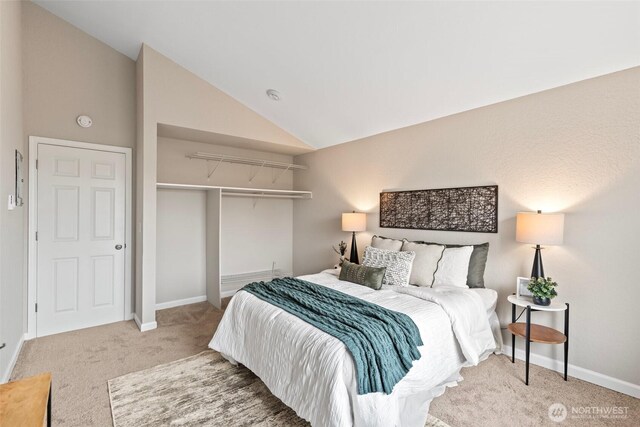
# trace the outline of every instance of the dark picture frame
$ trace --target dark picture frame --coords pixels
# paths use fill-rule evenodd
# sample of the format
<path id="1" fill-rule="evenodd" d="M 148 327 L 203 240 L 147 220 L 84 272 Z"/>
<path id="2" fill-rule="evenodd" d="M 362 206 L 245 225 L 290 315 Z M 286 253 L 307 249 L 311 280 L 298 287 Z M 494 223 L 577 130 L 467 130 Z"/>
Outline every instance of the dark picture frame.
<path id="1" fill-rule="evenodd" d="M 415 229 L 428 230 L 492 233 L 498 233 L 498 185 L 462 187 L 436 189 L 380 192 L 380 206 L 379 227 L 384 228 Z"/>

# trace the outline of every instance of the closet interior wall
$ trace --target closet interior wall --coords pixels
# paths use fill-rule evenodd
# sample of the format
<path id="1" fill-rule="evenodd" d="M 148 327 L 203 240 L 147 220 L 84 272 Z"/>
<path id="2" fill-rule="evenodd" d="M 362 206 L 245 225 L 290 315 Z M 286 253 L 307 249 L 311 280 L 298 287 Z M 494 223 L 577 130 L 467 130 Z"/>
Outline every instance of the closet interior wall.
<path id="1" fill-rule="evenodd" d="M 157 263 L 156 304 L 159 309 L 208 299 L 213 305 L 221 297 L 229 296 L 245 284 L 255 280 L 264 280 L 274 268 L 278 274 L 292 274 L 293 220 L 293 200 L 285 199 L 220 196 L 217 190 L 158 189 L 157 218 Z M 292 163 L 292 156 L 197 142 L 178 140 L 159 137 L 158 142 L 158 154 L 157 183 L 163 183 L 288 190 L 293 188 L 293 173 L 245 165 L 220 163 L 211 177 L 206 178 L 217 163 L 185 158 L 188 153 L 206 152 Z M 216 277 L 221 277 L 221 286 L 216 283 Z M 214 228 L 219 230 L 218 237 Z M 221 295 L 215 295 L 218 289 Z"/>

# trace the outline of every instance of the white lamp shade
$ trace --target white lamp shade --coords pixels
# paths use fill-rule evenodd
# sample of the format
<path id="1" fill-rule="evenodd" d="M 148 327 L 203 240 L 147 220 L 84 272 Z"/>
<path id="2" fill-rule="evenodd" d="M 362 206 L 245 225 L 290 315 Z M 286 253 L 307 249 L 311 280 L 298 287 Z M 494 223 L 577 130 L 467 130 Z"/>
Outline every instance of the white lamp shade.
<path id="1" fill-rule="evenodd" d="M 350 232 L 360 232 L 366 230 L 366 214 L 353 212 L 354 213 L 342 213 L 342 230 Z"/>
<path id="2" fill-rule="evenodd" d="M 560 213 L 547 213 L 525 212 L 517 213 L 516 224 L 516 240 L 519 242 L 540 245 L 561 245 L 563 242 L 564 220 L 564 214 Z"/>

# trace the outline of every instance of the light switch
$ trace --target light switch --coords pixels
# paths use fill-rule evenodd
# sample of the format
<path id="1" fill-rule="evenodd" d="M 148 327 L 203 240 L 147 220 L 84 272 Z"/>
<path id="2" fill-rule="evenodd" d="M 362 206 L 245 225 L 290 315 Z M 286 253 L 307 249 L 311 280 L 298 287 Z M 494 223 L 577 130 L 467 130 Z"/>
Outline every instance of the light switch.
<path id="1" fill-rule="evenodd" d="M 10 194 L 8 197 L 8 210 L 14 210 L 16 206 L 15 205 L 14 199 L 14 195 Z"/>

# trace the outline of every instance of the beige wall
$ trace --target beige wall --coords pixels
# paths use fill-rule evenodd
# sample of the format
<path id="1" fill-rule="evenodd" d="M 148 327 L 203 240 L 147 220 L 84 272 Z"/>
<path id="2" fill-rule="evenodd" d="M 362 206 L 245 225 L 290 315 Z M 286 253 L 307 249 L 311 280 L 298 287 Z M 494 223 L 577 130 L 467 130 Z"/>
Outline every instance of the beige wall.
<path id="1" fill-rule="evenodd" d="M 9 379 L 11 364 L 15 361 L 16 353 L 25 330 L 25 298 L 26 288 L 25 261 L 26 256 L 25 235 L 26 205 L 10 211 L 7 208 L 8 196 L 15 193 L 15 149 L 19 150 L 24 156 L 26 144 L 23 137 L 22 87 L 22 64 L 21 3 L 12 1 L 0 2 L 0 343 L 7 344 L 0 352 L 0 383 Z"/>
<path id="2" fill-rule="evenodd" d="M 148 197 L 153 197 L 153 211 L 155 211 L 155 192 L 143 191 L 142 187 L 146 184 L 150 191 L 149 181 L 155 179 L 156 167 L 155 148 L 153 152 L 154 156 L 149 155 L 145 156 L 144 136 L 157 131 L 157 126 L 145 126 L 145 91 L 144 72 L 145 60 L 144 49 L 142 49 L 136 63 L 136 143 L 135 147 L 136 155 L 136 197 L 135 201 L 136 217 L 135 238 L 136 242 L 135 273 L 135 312 L 139 323 L 142 322 L 143 302 L 143 272 L 142 268 L 143 246 L 142 238 L 143 234 L 143 220 L 145 213 L 145 205 L 150 202 L 144 198 L 146 193 Z M 152 295 L 147 296 L 147 301 L 145 311 L 151 311 L 150 303 L 155 306 L 155 288 Z M 155 242 L 146 241 L 146 245 L 155 247 Z M 149 320 L 147 322 L 155 322 L 155 315 Z M 145 172 L 148 177 L 145 179 Z"/>
<path id="3" fill-rule="evenodd" d="M 39 136 L 95 143 L 130 147 L 134 147 L 136 126 L 135 107 L 135 62 L 129 58 L 31 2 L 24 2 L 23 10 L 24 64 L 24 98 L 26 115 L 24 122 L 27 135 Z M 86 114 L 93 118 L 92 128 L 85 129 L 76 125 L 76 116 Z"/>
<path id="4" fill-rule="evenodd" d="M 144 44 L 137 60 L 137 94 L 138 122 L 137 153 L 138 157 L 137 232 L 138 252 L 136 268 L 137 275 L 136 292 L 137 297 L 136 310 L 139 321 L 152 327 L 155 321 L 156 283 L 156 205 L 158 123 L 174 126 L 287 146 L 307 148 L 305 144 L 195 75 Z"/>
<path id="5" fill-rule="evenodd" d="M 359 235 L 359 249 L 364 249 L 373 232 L 392 237 L 455 243 L 475 243 L 489 241 L 491 245 L 486 274 L 487 286 L 499 291 L 498 314 L 504 327 L 510 320 L 510 307 L 505 298 L 514 291 L 516 277 L 529 275 L 533 254 L 529 245 L 515 243 L 515 214 L 519 211 L 561 211 L 566 213 L 565 244 L 544 250 L 545 272 L 558 281 L 560 298 L 572 303 L 570 363 L 589 370 L 640 385 L 640 341 L 637 334 L 635 308 L 640 298 L 637 276 L 640 198 L 640 67 L 329 148 L 296 157 L 296 161 L 310 165 L 309 171 L 295 172 L 295 189 L 313 190 L 313 200 L 294 205 L 294 269 L 297 274 L 316 272 L 329 267 L 337 261 L 331 246 L 351 237 L 340 231 L 340 213 L 354 209 L 368 213 L 368 231 Z M 421 189 L 480 185 L 499 184 L 499 234 L 488 234 L 382 229 L 378 227 L 379 191 L 386 189 Z M 562 346 L 534 345 L 532 351 L 561 360 Z M 562 316 L 536 312 L 533 320 L 562 328 Z"/>
<path id="6" fill-rule="evenodd" d="M 156 300 L 157 304 L 198 297 L 206 296 L 206 263 L 207 259 L 206 244 L 207 229 L 206 224 L 206 191 L 169 190 L 164 189 L 157 192 L 157 265 Z"/>

